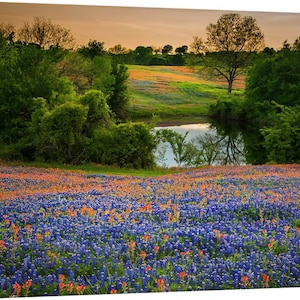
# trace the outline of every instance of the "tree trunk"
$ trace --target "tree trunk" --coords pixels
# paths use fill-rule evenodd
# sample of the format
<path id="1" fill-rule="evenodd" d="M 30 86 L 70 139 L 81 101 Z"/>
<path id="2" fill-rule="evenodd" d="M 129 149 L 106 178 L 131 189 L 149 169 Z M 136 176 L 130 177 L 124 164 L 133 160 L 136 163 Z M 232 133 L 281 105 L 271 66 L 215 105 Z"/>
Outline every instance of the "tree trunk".
<path id="1" fill-rule="evenodd" d="M 232 92 L 233 80 L 228 80 L 228 93 L 231 93 Z"/>

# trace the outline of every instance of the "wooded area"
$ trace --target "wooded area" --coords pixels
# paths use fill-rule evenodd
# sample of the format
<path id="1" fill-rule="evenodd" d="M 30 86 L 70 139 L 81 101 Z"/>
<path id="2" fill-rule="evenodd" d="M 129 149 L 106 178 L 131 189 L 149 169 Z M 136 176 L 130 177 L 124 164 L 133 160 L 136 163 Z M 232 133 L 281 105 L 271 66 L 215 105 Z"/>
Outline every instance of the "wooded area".
<path id="1" fill-rule="evenodd" d="M 38 161 L 56 161 L 64 163 L 77 163 L 92 162 L 137 168 L 150 168 L 155 165 L 153 152 L 159 141 L 152 131 L 155 124 L 135 123 L 130 121 L 128 83 L 129 72 L 125 64 L 160 65 L 188 65 L 203 76 L 226 79 L 229 93 L 233 92 L 235 79 L 242 74 L 246 79 L 245 101 L 237 103 L 234 97 L 229 101 L 219 101 L 210 108 L 210 115 L 215 118 L 234 118 L 244 122 L 259 124 L 257 143 L 263 149 L 264 154 L 258 163 L 270 161 L 281 163 L 292 163 L 300 161 L 299 153 L 300 139 L 299 133 L 300 77 L 300 40 L 296 39 L 292 45 L 284 41 L 282 49 L 276 51 L 265 46 L 263 34 L 253 17 L 242 17 L 238 14 L 223 14 L 216 24 L 207 25 L 207 41 L 195 36 L 190 46 L 184 45 L 175 49 L 169 44 L 162 47 L 139 46 L 134 50 L 128 50 L 119 44 L 106 50 L 103 42 L 91 40 L 87 45 L 76 47 L 75 40 L 70 31 L 44 18 L 35 18 L 31 24 L 26 22 L 18 31 L 10 24 L 0 24 L 0 31 L 0 158 L 5 160 Z"/>

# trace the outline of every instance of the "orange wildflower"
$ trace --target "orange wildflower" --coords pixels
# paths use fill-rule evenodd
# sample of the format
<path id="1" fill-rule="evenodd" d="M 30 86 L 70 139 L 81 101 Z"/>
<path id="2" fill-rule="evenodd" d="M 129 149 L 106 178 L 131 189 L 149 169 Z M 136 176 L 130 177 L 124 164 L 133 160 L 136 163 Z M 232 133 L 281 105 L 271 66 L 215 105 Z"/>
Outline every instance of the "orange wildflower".
<path id="1" fill-rule="evenodd" d="M 157 254 L 160 248 L 158 245 L 155 245 L 154 248 L 154 253 Z"/>
<path id="2" fill-rule="evenodd" d="M 110 292 L 110 294 L 117 294 L 117 290 L 116 289 L 112 289 Z"/>
<path id="3" fill-rule="evenodd" d="M 7 248 L 5 244 L 4 240 L 0 240 L 0 250 L 6 250 Z"/>
<path id="4" fill-rule="evenodd" d="M 179 278 L 182 280 L 186 277 L 186 273 L 183 271 L 182 270 L 179 274 Z"/>
<path id="5" fill-rule="evenodd" d="M 150 271 L 151 269 L 152 268 L 148 265 L 146 268 L 146 272 Z"/>
<path id="6" fill-rule="evenodd" d="M 32 280 L 30 279 L 26 281 L 22 286 L 22 288 L 29 289 L 30 288 L 32 284 Z"/>
<path id="7" fill-rule="evenodd" d="M 66 278 L 64 274 L 59 274 L 59 281 L 64 281 Z"/>
<path id="8" fill-rule="evenodd" d="M 62 282 L 60 282 L 59 285 L 59 289 L 61 290 L 65 288 L 65 284 Z"/>
<path id="9" fill-rule="evenodd" d="M 129 243 L 128 248 L 129 252 L 133 252 L 135 250 L 136 242 L 131 240 Z"/>
<path id="10" fill-rule="evenodd" d="M 269 285 L 269 279 L 270 279 L 268 275 L 264 273 L 262 275 L 262 280 L 266 287 L 270 286 Z"/>
<path id="11" fill-rule="evenodd" d="M 275 239 L 273 238 L 271 238 L 269 243 L 268 244 L 268 248 L 271 249 L 272 249 L 275 243 Z"/>
<path id="12" fill-rule="evenodd" d="M 244 286 L 247 286 L 249 284 L 249 280 L 248 276 L 245 275 L 241 277 L 241 281 Z"/>
<path id="13" fill-rule="evenodd" d="M 21 286 L 20 284 L 16 283 L 13 285 L 13 294 L 17 297 L 19 297 L 21 292 L 22 287 Z"/>
<path id="14" fill-rule="evenodd" d="M 167 241 L 169 240 L 169 237 L 166 233 L 163 237 L 164 240 Z"/>
<path id="15" fill-rule="evenodd" d="M 77 285 L 75 289 L 77 294 L 83 294 L 83 292 L 86 288 L 87 287 L 83 285 L 79 285 L 78 287 Z"/>
<path id="16" fill-rule="evenodd" d="M 143 235 L 145 236 L 143 237 L 146 242 L 148 242 L 150 239 L 150 235 L 146 234 L 147 235 Z"/>
<path id="17" fill-rule="evenodd" d="M 284 225 L 284 230 L 287 235 L 288 229 L 289 231 L 290 226 L 286 225 L 285 227 Z"/>
<path id="18" fill-rule="evenodd" d="M 17 226 L 13 223 L 12 222 L 11 226 L 13 230 L 13 234 L 15 239 L 17 240 L 17 236 L 19 232 L 19 227 Z"/>
<path id="19" fill-rule="evenodd" d="M 72 282 L 69 282 L 67 285 L 67 290 L 71 293 L 73 291 L 74 285 Z"/>
<path id="20" fill-rule="evenodd" d="M 142 251 L 140 254 L 141 257 L 144 261 L 147 255 L 145 251 Z"/>
<path id="21" fill-rule="evenodd" d="M 163 292 L 167 291 L 166 290 L 166 288 L 164 280 L 161 278 L 157 280 L 157 287 L 158 291 Z"/>
<path id="22" fill-rule="evenodd" d="M 37 232 L 36 237 L 37 241 L 40 242 L 41 242 L 43 238 L 42 234 L 38 233 Z"/>

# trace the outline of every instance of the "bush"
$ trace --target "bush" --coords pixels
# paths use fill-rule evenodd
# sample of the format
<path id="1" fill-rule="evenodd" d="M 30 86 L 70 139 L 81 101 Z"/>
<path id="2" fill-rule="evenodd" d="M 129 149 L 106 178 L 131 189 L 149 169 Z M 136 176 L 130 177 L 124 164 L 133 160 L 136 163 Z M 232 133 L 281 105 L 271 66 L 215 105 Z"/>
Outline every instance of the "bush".
<path id="1" fill-rule="evenodd" d="M 140 169 L 140 168 L 147 169 L 151 168 L 155 165 L 153 151 L 156 146 L 156 141 L 151 133 L 151 129 L 145 123 L 133 123 L 129 123 L 119 124 L 109 130 L 103 128 L 96 130 L 93 144 L 90 145 L 91 152 L 93 156 L 89 158 L 99 163 L 121 167 Z"/>

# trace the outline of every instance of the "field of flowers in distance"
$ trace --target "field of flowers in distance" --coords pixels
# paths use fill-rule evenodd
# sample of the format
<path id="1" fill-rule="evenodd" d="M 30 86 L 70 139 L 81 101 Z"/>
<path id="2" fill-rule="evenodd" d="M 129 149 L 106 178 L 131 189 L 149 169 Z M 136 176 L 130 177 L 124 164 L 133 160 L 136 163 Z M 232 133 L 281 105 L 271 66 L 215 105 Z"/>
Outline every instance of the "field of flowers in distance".
<path id="1" fill-rule="evenodd" d="M 2 165 L 0 171 L 0 297 L 23 296 L 68 295 L 189 291 L 286 287 L 300 287 L 300 165 L 213 167 L 176 174 L 152 177 L 106 175 L 27 167 L 10 167 Z"/>
<path id="2" fill-rule="evenodd" d="M 214 103 L 219 99 L 225 100 L 232 96 L 241 99 L 244 89 L 244 78 L 239 78 L 234 85 L 234 90 L 232 94 L 228 95 L 226 82 L 203 78 L 199 73 L 186 66 L 152 66 L 128 65 L 129 75 L 130 108 L 131 118 L 142 118 L 151 119 L 153 114 L 161 116 L 164 120 L 169 119 L 179 121 L 183 118 L 192 119 L 207 115 L 209 105 Z"/>

